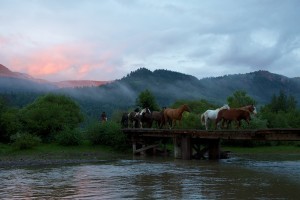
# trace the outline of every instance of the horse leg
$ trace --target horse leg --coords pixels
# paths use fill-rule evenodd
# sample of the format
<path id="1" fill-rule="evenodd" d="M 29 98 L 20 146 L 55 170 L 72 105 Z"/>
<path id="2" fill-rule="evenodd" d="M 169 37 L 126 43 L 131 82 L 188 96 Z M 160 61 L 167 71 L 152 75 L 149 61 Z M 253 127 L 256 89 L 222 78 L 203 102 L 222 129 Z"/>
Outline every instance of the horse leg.
<path id="1" fill-rule="evenodd" d="M 172 119 L 168 119 L 169 129 L 172 129 L 173 125 L 172 123 Z"/>
<path id="2" fill-rule="evenodd" d="M 219 123 L 220 119 L 218 118 L 216 118 L 215 123 L 215 129 L 220 129 L 220 127 L 218 123 Z"/>
<path id="3" fill-rule="evenodd" d="M 210 119 L 206 118 L 205 121 L 205 127 L 207 131 L 208 129 L 208 120 Z"/>

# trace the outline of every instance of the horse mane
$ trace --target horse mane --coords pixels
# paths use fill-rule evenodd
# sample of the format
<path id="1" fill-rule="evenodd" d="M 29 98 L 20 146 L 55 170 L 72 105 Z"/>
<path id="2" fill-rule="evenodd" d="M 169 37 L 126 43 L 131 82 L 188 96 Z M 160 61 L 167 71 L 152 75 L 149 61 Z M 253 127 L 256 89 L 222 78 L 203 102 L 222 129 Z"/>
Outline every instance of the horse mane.
<path id="1" fill-rule="evenodd" d="M 247 105 L 239 108 L 240 109 L 246 110 L 250 112 L 251 113 L 256 114 L 257 113 L 256 108 L 253 104 L 249 104 L 251 105 Z"/>

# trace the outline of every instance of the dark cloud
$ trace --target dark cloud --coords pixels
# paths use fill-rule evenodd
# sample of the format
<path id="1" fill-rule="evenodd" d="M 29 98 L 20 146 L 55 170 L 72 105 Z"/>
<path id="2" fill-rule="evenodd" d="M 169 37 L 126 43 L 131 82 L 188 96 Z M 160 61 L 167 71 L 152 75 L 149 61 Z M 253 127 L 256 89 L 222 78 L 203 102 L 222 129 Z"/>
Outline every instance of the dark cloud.
<path id="1" fill-rule="evenodd" d="M 16 67 L 15 56 L 33 58 L 34 56 L 24 56 L 30 52 L 42 51 L 53 46 L 69 44 L 88 44 L 90 49 L 83 49 L 73 54 L 66 53 L 74 62 L 71 66 L 93 62 L 92 70 L 86 73 L 85 79 L 94 78 L 96 73 L 102 72 L 98 79 L 105 77 L 110 80 L 120 78 L 138 67 L 146 67 L 152 70 L 159 68 L 168 69 L 193 75 L 199 78 L 223 75 L 227 73 L 244 73 L 260 69 L 282 74 L 291 77 L 300 74 L 298 64 L 300 60 L 300 27 L 298 23 L 300 1 L 294 0 L 285 1 L 261 0 L 230 1 L 207 0 L 201 1 L 193 0 L 189 1 L 173 0 L 162 1 L 158 0 L 150 1 L 143 0 L 127 1 L 114 0 L 104 1 L 91 0 L 87 1 L 76 0 L 68 1 L 57 1 L 53 0 L 37 1 L 30 0 L 26 1 L 0 0 L 1 5 L 0 32 L 0 55 L 9 67 Z M 97 70 L 97 62 L 93 61 L 99 61 L 99 70 Z M 109 55 L 103 60 L 103 55 Z M 30 59 L 25 62 L 30 64 Z M 282 70 L 284 65 L 287 70 Z M 62 72 L 62 77 L 67 74 Z M 26 38 L 23 42 L 20 38 Z M 7 43 L 6 38 L 11 40 Z M 95 53 L 85 53 L 86 51 Z"/>

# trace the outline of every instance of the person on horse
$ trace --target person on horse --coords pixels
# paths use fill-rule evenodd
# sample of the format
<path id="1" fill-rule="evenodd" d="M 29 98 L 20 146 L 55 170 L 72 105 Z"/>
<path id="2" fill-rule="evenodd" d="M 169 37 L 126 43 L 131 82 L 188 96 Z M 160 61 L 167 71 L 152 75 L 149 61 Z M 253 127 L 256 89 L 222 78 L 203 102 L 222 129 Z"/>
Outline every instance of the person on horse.
<path id="1" fill-rule="evenodd" d="M 101 122 L 103 122 L 107 121 L 107 116 L 105 112 L 103 111 L 101 115 Z"/>

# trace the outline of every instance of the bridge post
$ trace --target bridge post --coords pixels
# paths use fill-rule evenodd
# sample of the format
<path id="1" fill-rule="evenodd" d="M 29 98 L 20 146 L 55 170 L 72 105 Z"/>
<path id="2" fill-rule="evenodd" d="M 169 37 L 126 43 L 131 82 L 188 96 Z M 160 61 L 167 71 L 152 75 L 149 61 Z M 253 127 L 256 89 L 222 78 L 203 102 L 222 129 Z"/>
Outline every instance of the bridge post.
<path id="1" fill-rule="evenodd" d="M 136 141 L 134 140 L 132 140 L 132 145 L 133 155 L 135 153 L 137 149 L 136 145 Z"/>
<path id="2" fill-rule="evenodd" d="M 190 160 L 191 158 L 191 137 L 186 135 L 182 137 L 181 140 L 182 157 L 182 159 L 186 160 Z"/>
<path id="3" fill-rule="evenodd" d="M 181 146 L 181 137 L 176 136 L 173 138 L 174 154 L 174 158 L 179 159 L 183 158 L 182 157 Z"/>
<path id="4" fill-rule="evenodd" d="M 213 140 L 209 140 L 209 146 L 208 144 L 209 152 L 209 159 L 220 159 L 220 139 L 211 139 Z"/>

